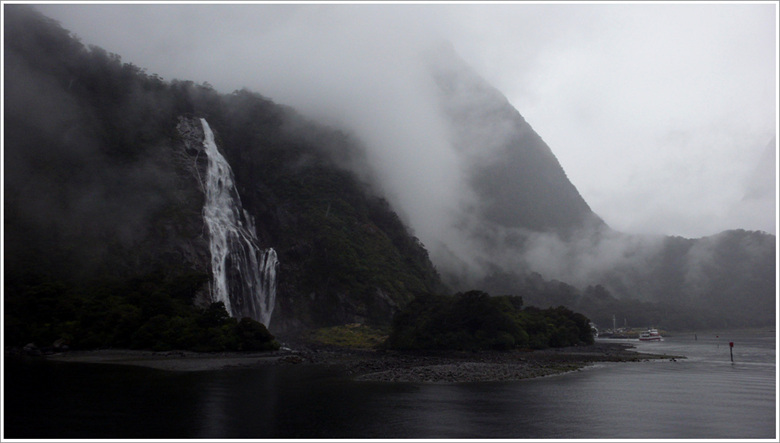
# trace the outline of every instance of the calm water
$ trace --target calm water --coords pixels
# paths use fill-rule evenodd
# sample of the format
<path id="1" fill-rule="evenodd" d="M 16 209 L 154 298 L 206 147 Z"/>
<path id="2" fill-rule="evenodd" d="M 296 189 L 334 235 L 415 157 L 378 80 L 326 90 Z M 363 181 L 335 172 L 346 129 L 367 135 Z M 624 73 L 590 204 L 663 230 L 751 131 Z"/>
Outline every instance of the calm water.
<path id="1" fill-rule="evenodd" d="M 661 343 L 635 343 L 640 351 L 687 355 L 687 360 L 634 363 L 607 363 L 566 375 L 514 382 L 437 385 L 353 382 L 323 368 L 288 366 L 187 373 L 179 373 L 132 367 L 65 363 L 5 361 L 4 438 L 470 438 L 776 438 L 776 340 L 773 332 L 762 334 L 703 334 L 672 337 Z M 729 357 L 728 341 L 735 341 L 733 365 Z"/>

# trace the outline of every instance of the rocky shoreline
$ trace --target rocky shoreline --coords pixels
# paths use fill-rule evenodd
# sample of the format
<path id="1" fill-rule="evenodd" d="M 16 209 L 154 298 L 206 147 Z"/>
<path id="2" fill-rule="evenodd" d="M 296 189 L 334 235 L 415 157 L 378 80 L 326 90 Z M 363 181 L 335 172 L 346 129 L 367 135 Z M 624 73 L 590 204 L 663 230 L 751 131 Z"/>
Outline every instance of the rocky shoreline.
<path id="1" fill-rule="evenodd" d="M 555 375 L 578 370 L 598 362 L 635 362 L 659 359 L 675 360 L 684 357 L 637 353 L 632 350 L 633 345 L 625 343 L 598 343 L 590 346 L 580 346 L 532 351 L 516 351 L 502 352 L 494 351 L 472 352 L 377 352 L 367 355 L 344 355 L 330 359 L 329 364 L 340 364 L 356 381 L 433 383 L 448 383 L 505 381 L 527 379 Z"/>
<path id="2" fill-rule="evenodd" d="M 637 353 L 629 343 L 608 343 L 600 342 L 593 345 L 530 351 L 493 351 L 471 352 L 447 351 L 383 351 L 350 349 L 307 344 L 296 346 L 295 350 L 286 348 L 273 352 L 241 353 L 198 353 L 186 351 L 159 352 L 126 350 L 71 351 L 39 357 L 52 361 L 143 366 L 167 371 L 197 371 L 252 367 L 262 365 L 322 365 L 339 369 L 356 381 L 377 382 L 448 383 L 501 381 L 518 380 L 555 375 L 578 370 L 598 362 L 634 362 L 658 359 L 674 360 L 685 357 Z"/>

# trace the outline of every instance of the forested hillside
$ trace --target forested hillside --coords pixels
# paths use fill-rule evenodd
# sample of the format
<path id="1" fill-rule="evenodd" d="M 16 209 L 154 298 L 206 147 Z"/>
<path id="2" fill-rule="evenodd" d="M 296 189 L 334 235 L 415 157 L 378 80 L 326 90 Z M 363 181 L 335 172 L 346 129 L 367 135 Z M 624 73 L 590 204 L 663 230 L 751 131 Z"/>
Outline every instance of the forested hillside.
<path id="1" fill-rule="evenodd" d="M 419 292 L 442 290 L 440 280 L 422 245 L 411 235 L 386 201 L 346 167 L 360 160 L 360 146 L 343 133 L 307 122 L 292 110 L 246 90 L 221 95 L 206 84 L 163 79 L 97 47 L 85 47 L 57 23 L 22 5 L 5 8 L 5 288 L 6 336 L 10 345 L 33 341 L 49 343 L 61 336 L 86 345 L 133 344 L 133 332 L 154 320 L 162 329 L 178 318 L 191 319 L 208 306 L 209 258 L 208 240 L 202 217 L 203 191 L 198 176 L 203 159 L 188 149 L 176 127 L 181 116 L 206 118 L 216 134 L 218 144 L 233 168 L 245 210 L 254 218 L 261 246 L 276 248 L 280 262 L 277 304 L 269 329 L 284 333 L 299 328 L 358 321 L 370 324 L 388 324 L 395 309 Z"/>

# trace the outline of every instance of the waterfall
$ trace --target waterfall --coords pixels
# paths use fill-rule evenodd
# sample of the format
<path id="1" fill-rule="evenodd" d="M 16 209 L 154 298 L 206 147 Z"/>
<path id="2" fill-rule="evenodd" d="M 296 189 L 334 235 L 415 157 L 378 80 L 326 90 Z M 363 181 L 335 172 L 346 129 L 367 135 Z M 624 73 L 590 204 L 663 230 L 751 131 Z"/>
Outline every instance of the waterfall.
<path id="1" fill-rule="evenodd" d="M 237 318 L 249 317 L 268 326 L 274 307 L 276 292 L 276 273 L 278 266 L 276 252 L 271 248 L 263 250 L 259 247 L 252 217 L 244 211 L 235 185 L 232 171 L 228 163 L 218 150 L 213 133 L 206 120 L 201 118 L 204 135 L 203 145 L 208 159 L 207 175 L 205 185 L 205 203 L 203 209 L 203 215 L 210 237 L 211 264 L 213 277 L 211 292 L 213 301 L 222 301 L 230 315 Z"/>

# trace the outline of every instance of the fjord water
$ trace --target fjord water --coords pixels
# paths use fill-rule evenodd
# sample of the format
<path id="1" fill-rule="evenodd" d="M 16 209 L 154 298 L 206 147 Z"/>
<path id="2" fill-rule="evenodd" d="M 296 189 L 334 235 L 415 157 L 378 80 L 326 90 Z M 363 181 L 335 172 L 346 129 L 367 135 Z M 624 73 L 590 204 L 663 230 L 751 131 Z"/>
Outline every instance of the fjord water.
<path id="1" fill-rule="evenodd" d="M 332 369 L 312 366 L 273 366 L 200 372 L 169 372 L 137 367 L 7 360 L 5 371 L 5 438 L 459 438 L 652 438 L 776 438 L 776 340 L 774 331 L 758 333 L 704 333 L 680 335 L 659 343 L 633 342 L 639 351 L 688 356 L 684 359 L 628 363 L 602 363 L 574 373 L 538 379 L 510 382 L 424 385 L 354 382 Z M 730 359 L 728 341 L 734 341 L 734 363 Z"/>

